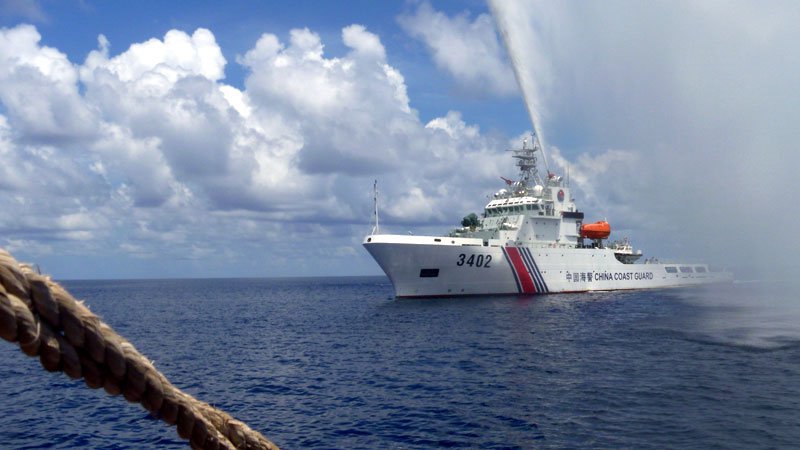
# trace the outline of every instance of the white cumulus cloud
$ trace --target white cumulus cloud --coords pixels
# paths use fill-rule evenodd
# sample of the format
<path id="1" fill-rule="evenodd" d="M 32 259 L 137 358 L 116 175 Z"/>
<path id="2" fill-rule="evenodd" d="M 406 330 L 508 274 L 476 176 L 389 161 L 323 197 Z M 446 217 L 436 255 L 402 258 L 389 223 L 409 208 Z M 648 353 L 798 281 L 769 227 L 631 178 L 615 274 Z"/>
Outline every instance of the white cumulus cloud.
<path id="1" fill-rule="evenodd" d="M 212 32 L 201 28 L 190 34 L 176 29 L 111 55 L 109 41 L 100 35 L 97 48 L 81 63 L 70 61 L 62 51 L 41 45 L 39 32 L 29 24 L 0 30 L 0 151 L 5 163 L 0 180 L 0 226 L 8 246 L 30 243 L 35 252 L 127 258 L 171 258 L 189 266 L 210 259 L 209 266 L 193 266 L 201 275 L 234 263 L 257 273 L 291 271 L 293 261 L 299 270 L 316 270 L 305 258 L 351 258 L 370 216 L 370 189 L 373 178 L 379 177 L 385 224 L 449 224 L 479 206 L 473 201 L 492 187 L 500 170 L 496 151 L 506 145 L 502 138 L 483 136 L 477 126 L 465 123 L 458 112 L 423 122 L 411 105 L 403 74 L 392 65 L 379 36 L 356 24 L 342 28 L 343 55 L 329 56 L 319 35 L 308 29 L 293 29 L 285 43 L 277 35 L 265 34 L 237 62 L 248 70 L 243 87 L 224 84 L 226 61 Z M 259 260 L 264 267 L 246 267 Z"/>
<path id="2" fill-rule="evenodd" d="M 511 68 L 506 60 L 504 50 L 498 38 L 493 19 L 489 14 L 479 14 L 472 21 L 467 12 L 451 17 L 434 9 L 427 1 L 419 4 L 413 13 L 402 15 L 398 18 L 399 23 L 409 35 L 424 42 L 437 66 L 451 74 L 465 89 L 477 89 L 493 95 L 510 95 L 518 92 L 517 85 Z"/>
<path id="3" fill-rule="evenodd" d="M 76 67 L 67 59 L 66 55 L 53 48 L 39 45 L 41 37 L 36 28 L 30 25 L 23 25 L 10 29 L 0 29 L 0 100 L 4 105 L 13 126 L 28 142 L 47 143 L 55 142 L 66 143 L 93 135 L 95 118 L 80 96 L 76 82 L 78 75 Z"/>

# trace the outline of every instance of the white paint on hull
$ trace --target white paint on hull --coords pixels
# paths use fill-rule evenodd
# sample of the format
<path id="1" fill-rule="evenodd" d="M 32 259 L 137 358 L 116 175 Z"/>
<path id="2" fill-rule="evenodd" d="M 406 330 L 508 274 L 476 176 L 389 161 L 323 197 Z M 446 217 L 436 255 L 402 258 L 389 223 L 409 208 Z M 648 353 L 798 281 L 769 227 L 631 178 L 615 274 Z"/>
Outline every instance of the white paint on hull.
<path id="1" fill-rule="evenodd" d="M 553 245 L 537 247 L 518 245 L 511 241 L 504 243 L 494 239 L 485 240 L 470 238 L 394 235 L 371 235 L 366 237 L 363 244 L 391 280 L 397 297 L 478 295 L 485 294 L 533 294 L 675 287 L 733 281 L 730 272 L 710 272 L 705 264 L 623 264 L 616 259 L 612 249 L 580 248 Z M 679 272 L 682 267 L 692 267 L 691 273 Z M 677 269 L 677 273 L 666 272 L 668 267 Z"/>

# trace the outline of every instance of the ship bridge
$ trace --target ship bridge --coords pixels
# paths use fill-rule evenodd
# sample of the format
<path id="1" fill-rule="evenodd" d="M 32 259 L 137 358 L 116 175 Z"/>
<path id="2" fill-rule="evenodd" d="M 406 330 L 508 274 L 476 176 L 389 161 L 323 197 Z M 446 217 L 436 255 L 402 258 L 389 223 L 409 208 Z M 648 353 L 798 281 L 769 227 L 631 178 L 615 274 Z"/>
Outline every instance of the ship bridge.
<path id="1" fill-rule="evenodd" d="M 522 149 L 512 150 L 520 171 L 518 180 L 511 180 L 501 177 L 507 186 L 495 193 L 492 200 L 487 204 L 477 227 L 465 227 L 454 230 L 450 236 L 488 239 L 498 239 L 504 242 L 512 241 L 516 244 L 575 247 L 579 241 L 581 227 L 584 215 L 578 211 L 570 194 L 569 182 L 549 171 L 544 179 L 538 174 L 536 152 L 540 150 L 534 135 L 532 146 L 528 146 L 527 140 L 523 141 Z"/>

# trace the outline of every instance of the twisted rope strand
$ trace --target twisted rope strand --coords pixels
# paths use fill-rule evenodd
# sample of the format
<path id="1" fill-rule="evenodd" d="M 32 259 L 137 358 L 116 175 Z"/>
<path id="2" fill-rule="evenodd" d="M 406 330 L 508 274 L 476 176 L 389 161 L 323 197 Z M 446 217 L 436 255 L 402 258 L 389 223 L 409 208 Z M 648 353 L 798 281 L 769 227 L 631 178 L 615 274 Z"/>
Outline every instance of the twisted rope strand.
<path id="1" fill-rule="evenodd" d="M 257 449 L 278 450 L 277 446 L 242 422 L 178 389 L 126 340 L 57 283 L 34 272 L 31 267 L 17 262 L 8 252 L 0 248 L 0 337 L 10 342 L 17 342 L 24 353 L 30 357 L 38 356 L 43 369 L 51 372 L 62 371 L 72 379 L 83 378 L 86 385 L 93 389 L 103 388 L 110 396 L 122 394 L 129 402 L 138 403 L 149 412 L 170 425 L 176 425 L 179 436 L 188 440 L 193 449 Z"/>

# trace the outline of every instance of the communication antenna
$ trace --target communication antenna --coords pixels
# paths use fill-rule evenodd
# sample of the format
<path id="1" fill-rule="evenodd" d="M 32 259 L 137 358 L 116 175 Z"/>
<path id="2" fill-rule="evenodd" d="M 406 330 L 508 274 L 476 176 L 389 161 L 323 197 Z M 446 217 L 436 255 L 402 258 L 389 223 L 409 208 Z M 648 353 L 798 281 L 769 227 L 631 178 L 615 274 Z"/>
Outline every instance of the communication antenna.
<path id="1" fill-rule="evenodd" d="M 377 180 L 374 180 L 374 193 L 373 197 L 374 209 L 374 225 L 371 234 L 376 235 L 374 234 L 379 234 L 379 226 L 378 203 L 378 197 Z"/>

